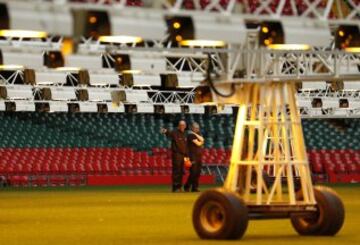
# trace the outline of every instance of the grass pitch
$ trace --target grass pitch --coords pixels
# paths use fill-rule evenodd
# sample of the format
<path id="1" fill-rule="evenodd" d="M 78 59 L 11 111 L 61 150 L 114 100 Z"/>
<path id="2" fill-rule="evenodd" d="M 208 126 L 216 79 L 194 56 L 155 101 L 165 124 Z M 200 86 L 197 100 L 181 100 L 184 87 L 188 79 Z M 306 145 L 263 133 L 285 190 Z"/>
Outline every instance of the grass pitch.
<path id="1" fill-rule="evenodd" d="M 250 221 L 248 229 L 242 240 L 238 241 L 203 241 L 198 238 L 193 229 L 191 220 L 192 206 L 198 194 L 190 193 L 169 193 L 169 187 L 127 187 L 93 188 L 88 187 L 76 188 L 16 189 L 1 189 L 0 194 L 0 244 L 89 244 L 199 244 L 309 244 L 313 245 L 322 244 L 360 244 L 360 185 L 350 185 L 346 186 L 335 186 L 334 188 L 341 196 L 346 206 L 346 219 L 344 227 L 336 237 L 304 237 L 298 236 L 292 227 L 289 220 Z"/>

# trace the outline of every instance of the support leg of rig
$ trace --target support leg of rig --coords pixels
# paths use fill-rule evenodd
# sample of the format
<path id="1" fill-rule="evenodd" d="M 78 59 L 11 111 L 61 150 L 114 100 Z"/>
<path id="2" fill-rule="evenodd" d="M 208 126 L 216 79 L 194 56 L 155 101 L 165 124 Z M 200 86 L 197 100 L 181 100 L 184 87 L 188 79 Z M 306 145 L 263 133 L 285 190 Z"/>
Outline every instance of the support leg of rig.
<path id="1" fill-rule="evenodd" d="M 280 204 L 284 205 L 307 204 L 315 204 L 312 181 L 305 148 L 300 115 L 296 104 L 294 83 L 288 82 L 257 84 L 244 84 L 241 90 L 237 95 L 239 106 L 233 144 L 230 167 L 224 186 L 226 190 L 238 192 L 247 204 L 264 205 Z M 300 180 L 303 200 L 297 200 L 295 191 L 294 180 L 295 172 Z M 251 185 L 256 182 L 256 193 L 251 194 Z M 269 176 L 273 181 L 267 183 L 263 175 Z"/>

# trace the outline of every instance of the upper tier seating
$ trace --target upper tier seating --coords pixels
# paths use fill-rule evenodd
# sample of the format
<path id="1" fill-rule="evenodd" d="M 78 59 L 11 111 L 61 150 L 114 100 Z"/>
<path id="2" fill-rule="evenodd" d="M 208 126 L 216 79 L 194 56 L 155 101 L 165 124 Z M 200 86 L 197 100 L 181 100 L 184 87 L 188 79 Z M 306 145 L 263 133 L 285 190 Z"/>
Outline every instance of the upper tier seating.
<path id="1" fill-rule="evenodd" d="M 160 127 L 174 128 L 175 122 L 181 118 L 181 114 L 175 115 L 133 114 L 89 114 L 85 113 L 79 114 L 55 113 L 16 113 L 0 112 L 0 118 L 1 126 L 0 133 L 1 137 L 0 142 L 0 147 L 112 147 L 132 147 L 138 150 L 148 150 L 154 147 L 169 147 L 169 141 L 159 133 Z M 197 114 L 190 114 L 185 116 L 186 121 L 198 121 L 202 126 L 207 139 L 205 147 L 226 148 L 230 148 L 232 141 L 232 133 L 234 129 L 234 122 L 231 115 L 216 115 L 212 116 Z"/>
<path id="2" fill-rule="evenodd" d="M 356 119 L 345 119 L 325 120 L 313 119 L 311 120 L 303 120 L 303 126 L 305 138 L 307 145 L 308 149 L 332 149 L 336 150 L 345 149 L 353 149 L 360 150 L 360 120 Z"/>

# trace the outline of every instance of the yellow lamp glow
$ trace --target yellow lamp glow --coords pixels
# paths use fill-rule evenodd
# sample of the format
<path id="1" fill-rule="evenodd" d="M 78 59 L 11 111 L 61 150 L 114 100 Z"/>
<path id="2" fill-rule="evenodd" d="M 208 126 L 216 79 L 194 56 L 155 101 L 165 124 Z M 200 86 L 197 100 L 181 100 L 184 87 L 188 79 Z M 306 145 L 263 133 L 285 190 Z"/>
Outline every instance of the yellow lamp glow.
<path id="1" fill-rule="evenodd" d="M 344 49 L 346 50 L 344 51 L 349 52 L 356 53 L 360 53 L 360 47 L 349 47 Z"/>
<path id="2" fill-rule="evenodd" d="M 24 68 L 24 66 L 20 65 L 0 65 L 0 70 L 19 70 Z"/>
<path id="3" fill-rule="evenodd" d="M 310 50 L 311 48 L 311 46 L 310 45 L 302 44 L 271 44 L 267 46 L 269 47 L 267 48 L 274 50 Z"/>
<path id="4" fill-rule="evenodd" d="M 122 72 L 122 74 L 140 74 L 141 72 L 141 70 L 124 70 L 120 72 Z"/>
<path id="5" fill-rule="evenodd" d="M 181 26 L 182 25 L 178 22 L 174 22 L 173 25 L 174 29 L 179 29 Z"/>
<path id="6" fill-rule="evenodd" d="M 223 41 L 215 40 L 184 40 L 180 42 L 181 47 L 182 46 L 188 46 L 192 47 L 196 46 L 201 47 L 223 47 L 227 44 Z"/>
<path id="7" fill-rule="evenodd" d="M 262 32 L 264 33 L 268 33 L 269 31 L 268 27 L 264 26 L 263 28 L 262 26 Z"/>
<path id="8" fill-rule="evenodd" d="M 72 39 L 70 38 L 64 38 L 62 44 L 61 51 L 64 56 L 68 55 L 72 53 L 73 53 L 74 48 L 74 44 Z"/>
<path id="9" fill-rule="evenodd" d="M 46 32 L 38 31 L 20 30 L 0 30 L 0 36 L 4 37 L 8 37 L 25 38 L 45 38 L 47 37 L 47 33 Z"/>
<path id="10" fill-rule="evenodd" d="M 89 22 L 92 24 L 93 24 L 97 22 L 97 17 L 96 16 L 92 16 L 89 18 Z"/>
<path id="11" fill-rule="evenodd" d="M 61 71 L 78 71 L 82 69 L 79 67 L 59 67 L 57 68 L 56 69 L 56 70 Z"/>
<path id="12" fill-rule="evenodd" d="M 132 36 L 126 36 L 121 35 L 117 36 L 100 36 L 99 39 L 100 42 L 113 43 L 119 43 L 123 44 L 128 43 L 139 43 L 143 41 L 144 40 L 140 37 Z"/>
<path id="13" fill-rule="evenodd" d="M 175 39 L 176 39 L 177 42 L 181 42 L 182 40 L 182 36 L 181 35 L 177 35 Z"/>
<path id="14" fill-rule="evenodd" d="M 271 43 L 269 39 L 265 39 L 264 42 L 264 44 L 267 46 L 271 44 L 269 43 Z"/>

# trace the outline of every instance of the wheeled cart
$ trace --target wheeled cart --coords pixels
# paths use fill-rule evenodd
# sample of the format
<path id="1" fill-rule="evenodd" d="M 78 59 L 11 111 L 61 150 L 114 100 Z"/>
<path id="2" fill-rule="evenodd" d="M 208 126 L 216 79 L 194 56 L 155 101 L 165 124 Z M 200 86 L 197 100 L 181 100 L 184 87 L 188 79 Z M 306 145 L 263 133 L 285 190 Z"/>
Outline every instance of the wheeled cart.
<path id="1" fill-rule="evenodd" d="M 243 236 L 251 219 L 266 219 L 289 218 L 295 230 L 301 235 L 312 235 L 331 236 L 336 234 L 342 227 L 344 220 L 344 206 L 338 195 L 328 187 L 313 186 L 304 141 L 300 117 L 295 98 L 295 82 L 270 82 L 268 83 L 248 83 L 237 87 L 234 95 L 237 99 L 239 106 L 229 171 L 223 187 L 219 189 L 208 190 L 200 195 L 193 208 L 193 225 L 200 238 L 207 239 L 237 239 Z M 274 173 L 274 181 L 269 185 L 264 179 L 263 173 L 267 171 Z M 294 188 L 295 175 L 300 183 L 300 188 Z"/>

